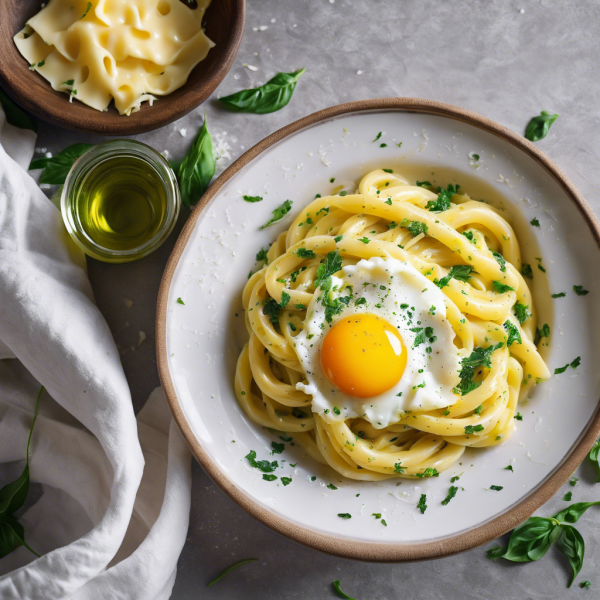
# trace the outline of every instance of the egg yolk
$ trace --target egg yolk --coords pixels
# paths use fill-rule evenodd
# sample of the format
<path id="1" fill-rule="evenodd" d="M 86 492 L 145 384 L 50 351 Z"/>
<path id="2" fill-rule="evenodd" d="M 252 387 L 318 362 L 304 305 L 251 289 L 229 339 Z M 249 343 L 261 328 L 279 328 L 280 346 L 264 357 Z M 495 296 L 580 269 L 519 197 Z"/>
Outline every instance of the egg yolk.
<path id="1" fill-rule="evenodd" d="M 321 365 L 328 379 L 343 392 L 351 396 L 362 398 L 377 396 L 392 388 L 401 378 L 405 368 L 407 359 L 406 349 L 398 330 L 385 320 L 373 314 L 358 314 L 338 321 L 329 331 L 325 337 L 321 351 Z"/>

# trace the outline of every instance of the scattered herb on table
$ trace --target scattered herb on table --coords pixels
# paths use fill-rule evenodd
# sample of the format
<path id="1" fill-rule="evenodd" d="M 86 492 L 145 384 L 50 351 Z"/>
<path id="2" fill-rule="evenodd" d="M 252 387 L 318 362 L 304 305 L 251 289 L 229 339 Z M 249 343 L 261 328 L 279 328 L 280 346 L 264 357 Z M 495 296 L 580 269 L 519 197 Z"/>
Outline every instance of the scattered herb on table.
<path id="1" fill-rule="evenodd" d="M 512 531 L 507 548 L 496 547 L 487 550 L 487 556 L 493 560 L 501 558 L 515 562 L 529 562 L 536 561 L 543 557 L 555 541 L 559 550 L 567 557 L 572 569 L 572 575 L 567 586 L 570 587 L 581 568 L 583 563 L 585 547 L 584 541 L 580 533 L 573 525 L 590 507 L 600 504 L 599 502 L 583 502 L 572 504 L 552 517 L 532 517 Z"/>
<path id="2" fill-rule="evenodd" d="M 262 86 L 252 89 L 242 90 L 226 97 L 218 98 L 220 102 L 229 109 L 236 112 L 245 112 L 257 114 L 265 114 L 274 112 L 283 108 L 290 102 L 299 78 L 303 75 L 306 69 L 301 69 L 291 73 L 280 72 Z"/>
<path id="3" fill-rule="evenodd" d="M 203 124 L 196 138 L 179 167 L 177 174 L 181 195 L 182 204 L 186 206 L 195 205 L 207 189 L 215 173 L 215 163 L 212 139 L 207 128 L 207 117 L 205 111 Z"/>
<path id="4" fill-rule="evenodd" d="M 553 114 L 543 110 L 540 115 L 532 118 L 527 126 L 525 134 L 526 139 L 535 142 L 545 138 L 548 133 L 551 126 L 558 117 L 558 114 Z"/>
<path id="5" fill-rule="evenodd" d="M 343 592 L 341 589 L 339 580 L 337 580 L 333 582 L 333 586 L 335 590 L 339 597 L 345 600 L 353 600 L 355 599 L 351 597 Z"/>
<path id="6" fill-rule="evenodd" d="M 26 463 L 22 473 L 16 480 L 6 485 L 0 489 L 0 559 L 4 557 L 22 545 L 35 555 L 41 556 L 25 543 L 25 533 L 24 528 L 12 514 L 24 505 L 28 494 L 30 481 L 29 462 L 29 451 L 34 426 L 37 418 L 40 398 L 44 389 L 43 385 L 39 391 L 36 399 L 33 418 L 29 433 L 26 449 Z"/>
<path id="7" fill-rule="evenodd" d="M 600 437 L 594 444 L 591 449 L 588 455 L 589 460 L 593 463 L 597 471 L 597 478 L 596 482 L 600 483 Z M 573 478 L 571 481 L 571 485 L 575 485 L 577 481 L 577 478 Z M 575 482 L 572 480 L 575 479 Z"/>
<path id="8" fill-rule="evenodd" d="M 207 588 L 215 584 L 223 578 L 229 573 L 243 565 L 248 563 L 257 561 L 257 558 L 248 558 L 250 559 L 245 559 L 238 562 L 232 565 L 219 574 L 217 577 L 207 584 Z"/>

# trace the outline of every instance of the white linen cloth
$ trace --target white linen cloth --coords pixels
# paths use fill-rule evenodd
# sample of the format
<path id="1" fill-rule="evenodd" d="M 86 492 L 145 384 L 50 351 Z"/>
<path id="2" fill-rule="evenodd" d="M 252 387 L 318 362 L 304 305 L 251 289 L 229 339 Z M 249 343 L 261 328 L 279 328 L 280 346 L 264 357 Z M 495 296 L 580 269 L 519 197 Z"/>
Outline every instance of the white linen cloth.
<path id="1" fill-rule="evenodd" d="M 37 558 L 22 546 L 0 561 L 0 599 L 5 600 L 160 600 L 169 598 L 175 578 L 177 561 L 187 535 L 191 493 L 191 455 L 168 410 L 161 388 L 154 391 L 136 420 L 118 352 L 106 322 L 95 305 L 92 290 L 86 274 L 84 256 L 68 237 L 59 212 L 26 171 L 34 150 L 36 133 L 9 125 L 0 106 L 0 462 L 21 461 L 13 466 L 3 465 L 3 473 L 14 466 L 14 477 L 0 481 L 0 487 L 17 477 L 22 470 L 35 399 L 40 386 L 45 385 L 31 446 L 31 481 L 42 483 L 43 495 L 19 520 L 25 527 L 25 542 L 43 556 Z"/>

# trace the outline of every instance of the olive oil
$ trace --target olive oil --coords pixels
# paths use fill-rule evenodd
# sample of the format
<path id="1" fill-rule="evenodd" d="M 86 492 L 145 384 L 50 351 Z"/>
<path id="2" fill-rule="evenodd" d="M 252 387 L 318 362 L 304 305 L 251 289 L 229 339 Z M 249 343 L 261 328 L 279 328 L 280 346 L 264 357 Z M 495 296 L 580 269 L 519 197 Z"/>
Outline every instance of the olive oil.
<path id="1" fill-rule="evenodd" d="M 151 163 L 141 157 L 130 155 L 108 157 L 94 165 L 77 187 L 74 207 L 76 220 L 87 237 L 96 245 L 109 250 L 118 251 L 126 251 L 141 247 L 153 238 L 162 227 L 167 211 L 167 193 L 163 179 Z"/>

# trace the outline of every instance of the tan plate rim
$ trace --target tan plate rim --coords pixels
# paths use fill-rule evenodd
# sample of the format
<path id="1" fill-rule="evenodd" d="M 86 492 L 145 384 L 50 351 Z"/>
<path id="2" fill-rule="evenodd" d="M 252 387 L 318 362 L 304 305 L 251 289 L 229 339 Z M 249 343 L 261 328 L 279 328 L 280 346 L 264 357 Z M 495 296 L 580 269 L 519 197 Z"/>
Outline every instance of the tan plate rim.
<path id="1" fill-rule="evenodd" d="M 600 410 L 597 409 L 581 439 L 574 446 L 560 467 L 535 490 L 504 513 L 473 529 L 447 538 L 417 543 L 389 543 L 363 542 L 315 532 L 277 515 L 260 505 L 249 495 L 237 487 L 233 481 L 223 474 L 198 441 L 185 418 L 177 398 L 169 370 L 166 346 L 166 320 L 169 289 L 177 264 L 203 209 L 227 181 L 247 164 L 274 144 L 299 131 L 322 121 L 350 113 L 390 110 L 438 115 L 467 123 L 489 132 L 509 142 L 530 156 L 548 172 L 562 188 L 586 221 L 600 248 L 600 223 L 585 200 L 563 172 L 540 150 L 521 136 L 489 119 L 471 111 L 435 101 L 411 98 L 384 98 L 347 103 L 319 111 L 292 123 L 270 135 L 242 155 L 213 183 L 196 206 L 182 231 L 166 266 L 160 286 L 157 305 L 156 338 L 158 370 L 168 403 L 175 419 L 193 453 L 209 475 L 228 495 L 253 517 L 284 536 L 318 550 L 342 557 L 368 561 L 399 562 L 439 558 L 468 550 L 492 541 L 520 524 L 556 493 L 586 456 L 600 432 Z"/>

